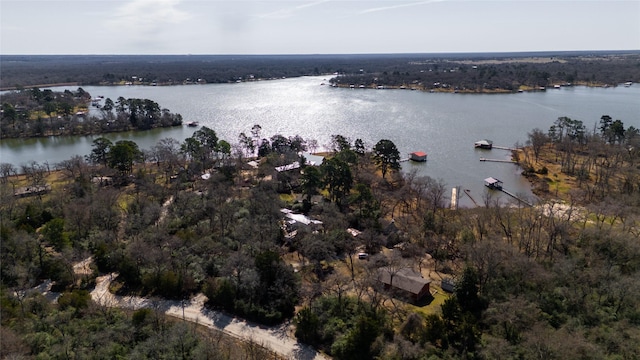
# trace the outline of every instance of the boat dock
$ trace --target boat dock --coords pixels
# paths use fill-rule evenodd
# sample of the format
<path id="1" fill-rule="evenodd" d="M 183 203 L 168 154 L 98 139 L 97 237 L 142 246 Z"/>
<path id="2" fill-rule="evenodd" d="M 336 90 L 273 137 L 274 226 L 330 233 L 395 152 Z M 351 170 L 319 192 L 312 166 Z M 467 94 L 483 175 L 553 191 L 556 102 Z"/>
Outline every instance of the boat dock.
<path id="1" fill-rule="evenodd" d="M 485 186 L 489 188 L 489 189 L 501 191 L 506 194 L 519 201 L 529 206 L 533 206 L 533 205 L 522 199 L 521 199 L 516 195 L 510 192 L 503 188 L 503 183 L 501 180 L 491 177 L 484 179 Z"/>
<path id="2" fill-rule="evenodd" d="M 464 192 L 475 205 L 477 207 L 479 207 L 480 206 L 470 194 L 470 190 L 469 189 L 465 189 Z"/>
<path id="3" fill-rule="evenodd" d="M 512 151 L 517 151 L 521 149 L 517 148 L 513 148 L 501 146 L 493 145 L 492 148 L 497 149 Z"/>
<path id="4" fill-rule="evenodd" d="M 516 164 L 518 163 L 512 160 L 500 159 L 490 159 L 482 157 L 481 156 L 480 161 L 493 162 L 499 162 Z"/>
<path id="5" fill-rule="evenodd" d="M 451 198 L 451 202 L 450 209 L 452 210 L 456 210 L 458 209 L 459 191 L 459 187 L 453 187 L 452 189 Z"/>
<path id="6" fill-rule="evenodd" d="M 488 150 L 495 149 L 514 151 L 520 150 L 522 149 L 502 146 L 493 145 L 493 140 L 483 139 L 478 141 L 477 140 L 474 144 L 475 149 L 476 148 Z"/>

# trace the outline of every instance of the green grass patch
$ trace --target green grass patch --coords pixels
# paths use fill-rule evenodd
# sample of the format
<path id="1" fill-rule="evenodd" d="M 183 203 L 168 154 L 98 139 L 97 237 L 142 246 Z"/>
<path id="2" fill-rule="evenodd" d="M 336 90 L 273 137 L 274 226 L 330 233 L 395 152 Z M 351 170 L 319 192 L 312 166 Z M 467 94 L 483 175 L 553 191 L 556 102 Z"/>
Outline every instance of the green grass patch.
<path id="1" fill-rule="evenodd" d="M 291 204 L 293 204 L 296 198 L 295 195 L 291 194 L 280 194 L 279 196 L 282 201 L 290 205 Z"/>
<path id="2" fill-rule="evenodd" d="M 548 181 L 549 187 L 549 192 L 554 193 L 556 193 L 560 195 L 564 195 L 568 193 L 572 188 L 572 186 L 566 181 L 562 181 L 567 179 L 563 177 L 555 179 L 548 177 L 544 179 L 551 181 Z"/>
<path id="3" fill-rule="evenodd" d="M 134 196 L 131 194 L 121 194 L 119 197 L 118 202 L 118 206 L 124 211 L 126 211 L 128 207 L 128 203 L 129 204 L 134 200 Z"/>
<path id="4" fill-rule="evenodd" d="M 432 289 L 437 291 L 433 295 L 433 299 L 428 305 L 422 306 L 417 306 L 408 304 L 408 309 L 413 312 L 418 313 L 424 316 L 432 314 L 441 314 L 441 306 L 444 302 L 444 301 L 450 297 L 447 293 L 440 289 Z"/>

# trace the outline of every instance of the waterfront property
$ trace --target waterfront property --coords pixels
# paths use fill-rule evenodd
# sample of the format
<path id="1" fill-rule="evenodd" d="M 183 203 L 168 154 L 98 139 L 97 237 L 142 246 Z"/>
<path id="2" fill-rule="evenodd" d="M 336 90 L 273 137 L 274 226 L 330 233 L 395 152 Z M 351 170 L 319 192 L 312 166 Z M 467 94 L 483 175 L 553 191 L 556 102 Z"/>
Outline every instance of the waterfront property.
<path id="1" fill-rule="evenodd" d="M 218 137 L 234 144 L 240 133 L 249 131 L 255 123 L 261 125 L 263 138 L 278 134 L 288 137 L 304 133 L 304 138 L 316 140 L 320 152 L 331 143 L 331 135 L 339 134 L 352 139 L 360 138 L 370 147 L 382 138 L 392 140 L 406 161 L 402 163 L 403 171 L 417 171 L 417 175 L 439 178 L 450 188 L 459 185 L 478 200 L 485 187 L 481 179 L 492 176 L 504 181 L 513 193 L 532 196 L 529 183 L 511 166 L 501 166 L 479 161 L 479 157 L 509 159 L 501 154 L 487 157 L 486 152 L 495 152 L 499 145 L 525 144 L 527 132 L 534 128 L 548 129 L 559 116 L 568 116 L 574 119 L 598 119 L 603 114 L 610 114 L 624 121 L 624 125 L 640 128 L 639 107 L 640 86 L 608 88 L 573 87 L 569 90 L 488 96 L 472 96 L 453 94 L 404 91 L 357 91 L 318 85 L 324 78 L 311 76 L 281 80 L 246 82 L 241 85 L 211 84 L 199 86 L 82 86 L 85 91 L 113 99 L 120 97 L 150 99 L 183 116 L 183 123 L 194 121 L 215 130 Z M 1 161 L 18 167 L 31 161 L 57 164 L 77 154 L 83 156 L 91 153 L 94 136 L 55 137 L 0 140 Z M 181 126 L 122 133 L 101 134 L 112 141 L 134 140 L 141 149 L 151 149 L 162 138 L 173 138 L 182 142 L 200 127 Z M 486 138 L 493 140 L 492 150 L 473 149 L 459 144 L 474 146 L 474 142 Z M 409 152 L 429 150 L 427 162 L 409 161 Z M 468 196 L 462 196 L 459 207 L 475 206 Z M 100 110 L 89 106 L 89 115 L 101 116 Z M 77 90 L 77 86 L 55 90 Z M 391 126 L 389 118 L 398 119 Z"/>
<path id="2" fill-rule="evenodd" d="M 319 166 L 323 164 L 324 158 L 323 156 L 315 155 L 306 152 L 298 154 L 304 159 L 304 164 L 310 166 Z M 298 169 L 302 166 L 299 160 L 289 164 L 276 167 L 275 170 L 278 172 L 288 171 Z"/>

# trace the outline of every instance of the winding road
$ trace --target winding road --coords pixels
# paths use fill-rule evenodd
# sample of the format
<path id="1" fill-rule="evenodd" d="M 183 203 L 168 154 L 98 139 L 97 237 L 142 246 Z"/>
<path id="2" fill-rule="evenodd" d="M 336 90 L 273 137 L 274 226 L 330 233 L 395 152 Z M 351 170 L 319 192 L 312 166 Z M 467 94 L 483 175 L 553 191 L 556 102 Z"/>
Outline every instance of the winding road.
<path id="1" fill-rule="evenodd" d="M 283 325 L 279 327 L 268 327 L 250 323 L 220 312 L 209 310 L 204 307 L 206 297 L 200 294 L 188 301 L 176 301 L 161 299 L 152 299 L 130 296 L 118 296 L 109 292 L 109 286 L 112 280 L 116 278 L 117 273 L 97 277 L 95 289 L 91 293 L 92 299 L 97 303 L 104 306 L 111 307 L 132 309 L 149 308 L 159 309 L 168 315 L 218 330 L 242 340 L 257 343 L 289 359 L 312 360 L 326 360 L 330 358 L 299 342 L 289 335 L 288 325 Z"/>
<path id="2" fill-rule="evenodd" d="M 109 291 L 110 284 L 118 276 L 116 272 L 96 278 L 96 286 L 90 293 L 93 301 L 102 306 L 135 310 L 142 308 L 149 308 L 161 311 L 168 315 L 217 330 L 241 340 L 256 343 L 288 359 L 303 360 L 327 360 L 331 358 L 296 340 L 290 333 L 290 324 L 284 324 L 278 327 L 271 327 L 263 326 L 205 308 L 206 297 L 201 293 L 189 300 L 181 301 L 131 296 L 120 296 L 113 294 Z M 50 291 L 53 283 L 49 280 L 30 290 L 43 294 L 50 301 L 56 301 L 60 294 Z M 90 267 L 93 259 L 90 257 L 73 265 L 74 274 L 81 276 L 89 275 L 92 271 Z M 162 212 L 157 224 L 163 222 L 167 214 L 167 207 L 172 203 L 174 198 L 170 197 L 162 206 Z"/>

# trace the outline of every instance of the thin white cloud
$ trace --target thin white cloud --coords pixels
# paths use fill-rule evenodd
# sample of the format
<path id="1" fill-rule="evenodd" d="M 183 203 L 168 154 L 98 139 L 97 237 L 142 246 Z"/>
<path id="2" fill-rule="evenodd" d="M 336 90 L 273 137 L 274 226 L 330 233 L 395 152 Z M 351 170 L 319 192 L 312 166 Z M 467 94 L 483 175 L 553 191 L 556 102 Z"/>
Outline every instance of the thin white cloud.
<path id="1" fill-rule="evenodd" d="M 190 14 L 179 9 L 180 0 L 132 0 L 115 9 L 112 16 L 107 22 L 108 26 L 117 31 L 125 31 L 134 36 L 140 34 L 145 34 L 152 33 L 170 24 L 179 24 L 191 18 Z"/>
<path id="2" fill-rule="evenodd" d="M 326 3 L 331 2 L 328 0 L 321 0 L 318 1 L 307 3 L 287 8 L 280 9 L 272 12 L 261 14 L 256 15 L 255 18 L 268 19 L 283 19 L 292 17 L 300 10 L 308 8 L 313 7 Z"/>
<path id="3" fill-rule="evenodd" d="M 360 14 L 364 14 L 369 13 L 385 11 L 398 9 L 402 8 L 418 6 L 433 3 L 447 1 L 445 0 L 427 0 L 425 1 L 416 2 L 408 3 L 404 3 L 387 6 L 366 9 L 361 11 Z"/>

